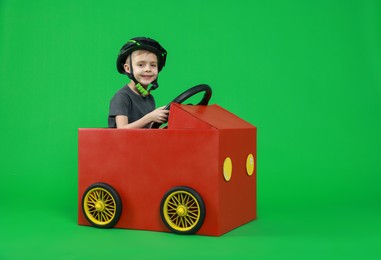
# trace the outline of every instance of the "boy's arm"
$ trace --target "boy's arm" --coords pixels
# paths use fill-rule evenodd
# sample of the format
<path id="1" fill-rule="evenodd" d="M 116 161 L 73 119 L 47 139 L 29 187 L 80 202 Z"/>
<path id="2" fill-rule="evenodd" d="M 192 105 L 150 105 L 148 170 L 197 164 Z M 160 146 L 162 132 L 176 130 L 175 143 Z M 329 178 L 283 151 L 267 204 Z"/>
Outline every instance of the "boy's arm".
<path id="1" fill-rule="evenodd" d="M 143 128 L 147 125 L 151 123 L 153 121 L 149 121 L 147 117 L 145 116 L 138 120 L 131 123 L 128 123 L 128 117 L 123 115 L 119 115 L 115 117 L 116 123 L 116 127 L 122 129 L 130 129 L 139 128 Z"/>
<path id="2" fill-rule="evenodd" d="M 131 123 L 128 123 L 128 117 L 123 115 L 117 115 L 115 119 L 116 121 L 116 127 L 119 128 L 128 129 L 139 128 L 143 128 L 148 125 L 154 122 L 161 123 L 165 123 L 167 120 L 169 112 L 169 110 L 164 110 L 163 108 L 165 107 L 160 107 L 147 114 L 138 120 L 135 121 Z"/>

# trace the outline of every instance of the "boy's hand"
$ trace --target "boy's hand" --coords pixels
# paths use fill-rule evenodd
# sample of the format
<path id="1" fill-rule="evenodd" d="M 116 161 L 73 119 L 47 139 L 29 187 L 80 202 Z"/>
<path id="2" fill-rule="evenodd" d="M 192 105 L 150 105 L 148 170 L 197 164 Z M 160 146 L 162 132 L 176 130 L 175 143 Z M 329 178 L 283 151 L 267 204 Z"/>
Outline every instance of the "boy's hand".
<path id="1" fill-rule="evenodd" d="M 169 110 L 164 110 L 165 105 L 156 109 L 149 113 L 149 115 L 151 119 L 152 122 L 159 123 L 163 123 L 167 122 L 169 113 Z"/>

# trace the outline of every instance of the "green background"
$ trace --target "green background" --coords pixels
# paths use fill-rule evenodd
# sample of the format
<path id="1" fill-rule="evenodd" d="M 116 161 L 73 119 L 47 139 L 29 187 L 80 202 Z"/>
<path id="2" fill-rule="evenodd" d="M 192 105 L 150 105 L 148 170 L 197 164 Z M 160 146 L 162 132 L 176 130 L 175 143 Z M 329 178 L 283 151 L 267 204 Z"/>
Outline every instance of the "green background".
<path id="1" fill-rule="evenodd" d="M 381 2 L 377 0 L 339 1 L 248 1 L 241 0 L 211 1 L 200 0 L 184 1 L 100 1 L 0 0 L 0 83 L 1 87 L 0 118 L 1 133 L 0 244 L 0 259 L 88 259 L 92 258 L 153 259 L 215 259 L 381 259 L 381 222 L 380 159 L 381 147 Z M 106 127 L 109 101 L 113 94 L 127 82 L 127 78 L 117 73 L 115 63 L 118 50 L 130 37 L 149 36 L 159 41 L 168 51 L 167 65 L 160 75 L 160 88 L 154 92 L 158 105 L 164 105 L 179 93 L 196 84 L 207 83 L 214 89 L 211 103 L 216 103 L 258 127 L 258 219 L 220 237 L 180 236 L 168 233 L 116 229 L 104 230 L 76 225 L 77 203 L 77 129 L 85 127 Z"/>

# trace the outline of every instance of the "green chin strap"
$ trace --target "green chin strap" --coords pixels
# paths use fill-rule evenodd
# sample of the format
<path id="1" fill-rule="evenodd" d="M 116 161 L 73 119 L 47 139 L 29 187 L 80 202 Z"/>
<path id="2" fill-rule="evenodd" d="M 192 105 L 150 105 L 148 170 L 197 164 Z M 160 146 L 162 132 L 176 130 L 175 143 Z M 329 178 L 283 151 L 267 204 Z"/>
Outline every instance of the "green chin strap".
<path id="1" fill-rule="evenodd" d="M 136 87 L 138 91 L 139 91 L 141 95 L 145 97 L 149 95 L 149 92 L 145 89 L 142 87 L 140 83 L 136 84 Z"/>
<path id="2" fill-rule="evenodd" d="M 150 90 L 156 89 L 154 88 L 155 84 L 149 84 L 148 89 L 149 90 L 144 89 L 144 87 L 142 87 L 140 83 L 137 83 L 136 86 L 137 90 L 139 91 L 141 95 L 145 97 L 149 95 L 150 94 Z"/>

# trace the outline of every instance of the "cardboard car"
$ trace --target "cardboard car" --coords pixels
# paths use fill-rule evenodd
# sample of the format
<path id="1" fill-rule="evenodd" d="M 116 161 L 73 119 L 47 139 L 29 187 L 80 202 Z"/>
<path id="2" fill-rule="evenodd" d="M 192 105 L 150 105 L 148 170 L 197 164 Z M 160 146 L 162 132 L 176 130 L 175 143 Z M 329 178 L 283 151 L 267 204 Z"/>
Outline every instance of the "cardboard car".
<path id="1" fill-rule="evenodd" d="M 103 228 L 119 228 L 171 232 L 179 234 L 193 234 L 219 236 L 255 219 L 257 215 L 256 198 L 256 127 L 216 104 L 210 105 L 186 105 L 171 103 L 167 128 L 151 129 L 129 129 L 83 128 L 78 130 L 78 224 Z"/>

